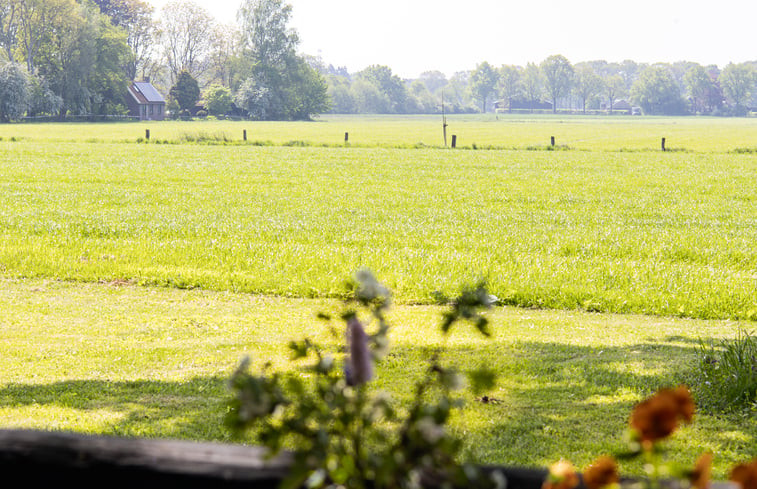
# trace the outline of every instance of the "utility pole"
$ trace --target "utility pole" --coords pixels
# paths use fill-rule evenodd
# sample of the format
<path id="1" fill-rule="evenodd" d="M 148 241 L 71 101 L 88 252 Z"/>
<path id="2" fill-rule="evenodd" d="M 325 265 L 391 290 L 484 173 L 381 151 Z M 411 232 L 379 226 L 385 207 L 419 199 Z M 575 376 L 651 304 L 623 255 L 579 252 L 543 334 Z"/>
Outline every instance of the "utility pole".
<path id="1" fill-rule="evenodd" d="M 443 131 L 444 143 L 445 149 L 447 146 L 447 128 L 448 124 L 447 124 L 445 111 L 444 100 L 444 92 L 442 89 L 442 96 L 441 100 L 442 104 L 442 109 Z"/>

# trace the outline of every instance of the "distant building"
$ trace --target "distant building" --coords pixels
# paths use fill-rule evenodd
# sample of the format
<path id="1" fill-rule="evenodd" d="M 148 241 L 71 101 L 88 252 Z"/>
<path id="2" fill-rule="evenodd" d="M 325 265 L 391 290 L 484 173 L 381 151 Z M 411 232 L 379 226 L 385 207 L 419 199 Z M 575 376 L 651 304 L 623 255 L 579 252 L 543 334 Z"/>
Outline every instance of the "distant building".
<path id="1" fill-rule="evenodd" d="M 129 115 L 138 117 L 142 120 L 164 120 L 166 109 L 166 101 L 151 83 L 147 82 L 134 82 L 128 87 L 129 95 L 127 98 L 127 102 L 129 109 Z"/>

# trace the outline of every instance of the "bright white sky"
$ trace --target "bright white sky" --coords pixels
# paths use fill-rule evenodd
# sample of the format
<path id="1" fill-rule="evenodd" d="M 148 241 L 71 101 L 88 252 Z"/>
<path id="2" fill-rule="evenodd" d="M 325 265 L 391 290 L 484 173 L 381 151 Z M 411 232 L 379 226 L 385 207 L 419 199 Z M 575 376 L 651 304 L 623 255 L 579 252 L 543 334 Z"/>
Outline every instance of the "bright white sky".
<path id="1" fill-rule="evenodd" d="M 401 77 L 414 78 L 424 71 L 439 70 L 449 76 L 457 71 L 474 69 L 479 62 L 486 61 L 494 65 L 538 63 L 551 54 L 563 54 L 573 63 L 599 59 L 610 61 L 671 62 L 686 60 L 723 67 L 730 62 L 757 60 L 757 0 L 460 0 L 288 0 L 293 8 L 291 27 L 297 30 L 301 39 L 300 49 L 302 53 L 321 56 L 326 64 L 345 67 L 353 73 L 373 64 L 385 64 Z M 194 0 L 220 22 L 234 23 L 241 0 Z M 147 0 L 159 10 L 168 0 Z"/>

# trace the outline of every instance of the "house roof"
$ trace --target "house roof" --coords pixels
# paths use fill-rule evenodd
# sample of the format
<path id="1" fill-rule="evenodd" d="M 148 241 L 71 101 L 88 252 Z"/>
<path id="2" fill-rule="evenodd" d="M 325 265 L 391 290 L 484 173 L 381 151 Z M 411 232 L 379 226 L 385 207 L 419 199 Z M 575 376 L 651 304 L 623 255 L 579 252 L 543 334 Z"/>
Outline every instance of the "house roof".
<path id="1" fill-rule="evenodd" d="M 165 99 L 163 97 L 150 82 L 134 82 L 131 87 L 132 91 L 140 103 L 165 103 Z"/>

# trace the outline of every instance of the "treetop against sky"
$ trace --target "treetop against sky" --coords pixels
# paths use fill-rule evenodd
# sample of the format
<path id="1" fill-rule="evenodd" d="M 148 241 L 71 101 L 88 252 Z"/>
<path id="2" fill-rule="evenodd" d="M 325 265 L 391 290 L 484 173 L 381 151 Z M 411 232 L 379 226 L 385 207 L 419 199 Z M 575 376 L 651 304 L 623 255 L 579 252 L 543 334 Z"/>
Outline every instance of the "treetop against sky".
<path id="1" fill-rule="evenodd" d="M 486 60 L 496 65 L 535 62 L 559 52 L 574 62 L 602 59 L 609 61 L 672 62 L 685 60 L 722 67 L 730 63 L 757 59 L 757 49 L 754 43 L 753 19 L 757 16 L 757 3 L 740 0 L 722 0 L 716 4 L 702 0 L 644 0 L 607 2 L 603 0 L 534 0 L 527 2 L 503 2 L 496 0 L 471 0 L 464 3 L 448 0 L 385 0 L 381 2 L 355 2 L 351 0 L 288 0 L 293 8 L 292 26 L 300 33 L 302 52 L 313 55 L 321 55 L 325 63 L 347 67 L 349 71 L 356 72 L 372 64 L 387 64 L 400 76 L 413 78 L 427 70 L 439 70 L 449 75 L 457 71 L 472 69 L 479 61 Z M 193 0 L 222 23 L 233 23 L 241 0 Z M 149 0 L 158 10 L 172 0 Z"/>

